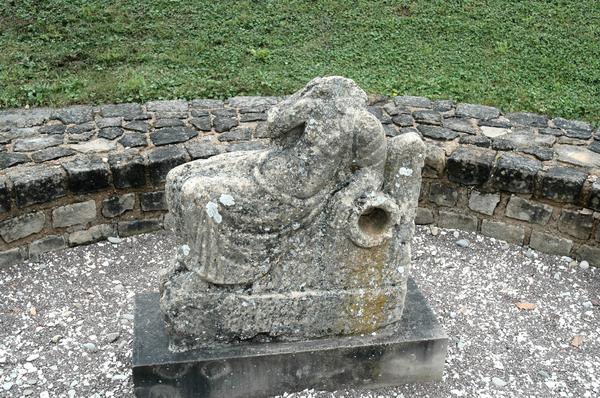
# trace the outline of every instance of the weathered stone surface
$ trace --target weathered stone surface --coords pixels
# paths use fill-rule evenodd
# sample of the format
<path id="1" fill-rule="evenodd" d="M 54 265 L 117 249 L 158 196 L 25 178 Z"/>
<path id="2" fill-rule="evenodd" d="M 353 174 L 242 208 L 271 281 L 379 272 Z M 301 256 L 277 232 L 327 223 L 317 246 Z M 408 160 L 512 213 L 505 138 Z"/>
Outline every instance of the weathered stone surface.
<path id="1" fill-rule="evenodd" d="M 100 129 L 111 127 L 121 127 L 123 122 L 123 118 L 121 117 L 108 117 L 104 118 L 100 118 L 96 120 L 96 126 Z"/>
<path id="2" fill-rule="evenodd" d="M 5 242 L 9 243 L 26 237 L 39 232 L 43 229 L 46 217 L 42 211 L 34 212 L 8 219 L 4 221 L 0 222 L 0 235 Z"/>
<path id="3" fill-rule="evenodd" d="M 484 148 L 489 148 L 491 143 L 491 140 L 485 136 L 481 135 L 477 135 L 473 136 L 469 135 L 470 136 L 461 136 L 458 143 L 468 145 L 472 145 Z"/>
<path id="4" fill-rule="evenodd" d="M 497 206 L 500 201 L 500 195 L 495 193 L 482 193 L 474 189 L 469 196 L 469 201 L 468 206 L 470 209 L 486 215 L 493 215 L 494 212 Z"/>
<path id="5" fill-rule="evenodd" d="M 369 112 L 373 115 L 383 124 L 387 124 L 392 123 L 391 117 L 385 112 L 383 111 L 382 107 L 378 106 L 368 106 L 367 108 Z"/>
<path id="6" fill-rule="evenodd" d="M 8 173 L 8 177 L 12 182 L 16 203 L 19 208 L 38 203 L 45 203 L 66 195 L 65 182 L 65 175 L 61 168 L 57 166 L 43 166 L 38 166 L 12 171 Z"/>
<path id="7" fill-rule="evenodd" d="M 60 120 L 63 124 L 82 124 L 93 120 L 93 109 L 91 106 L 79 105 L 69 107 L 55 110 L 52 115 L 52 118 Z"/>
<path id="8" fill-rule="evenodd" d="M 94 122 L 90 121 L 90 122 L 83 123 L 77 125 L 67 126 L 66 131 L 67 134 L 75 136 L 76 135 L 82 134 L 94 130 L 95 128 Z"/>
<path id="9" fill-rule="evenodd" d="M 427 108 L 431 108 L 432 104 L 431 100 L 425 97 L 413 96 L 398 96 L 394 98 L 395 105 L 402 107 Z"/>
<path id="10" fill-rule="evenodd" d="M 155 124 L 155 128 L 160 129 L 160 128 L 173 127 L 182 127 L 184 126 L 184 122 L 180 119 L 174 118 L 165 118 L 161 119 L 158 119 Z"/>
<path id="11" fill-rule="evenodd" d="M 458 133 L 443 127 L 426 125 L 418 125 L 417 129 L 423 136 L 438 140 L 452 140 L 460 135 Z"/>
<path id="12" fill-rule="evenodd" d="M 162 101 L 152 101 L 147 103 L 146 106 L 147 111 L 151 112 L 170 113 L 186 113 L 188 110 L 188 102 L 181 100 L 164 100 Z"/>
<path id="13" fill-rule="evenodd" d="M 393 123 L 394 123 L 400 127 L 411 127 L 414 125 L 414 121 L 413 117 L 409 114 L 408 114 L 403 113 L 395 115 L 392 119 Z"/>
<path id="14" fill-rule="evenodd" d="M 268 146 L 263 140 L 262 142 L 256 141 L 243 141 L 239 142 L 235 142 L 229 143 L 226 147 L 227 152 L 246 151 L 262 150 L 267 148 Z"/>
<path id="15" fill-rule="evenodd" d="M 156 192 L 148 192 L 140 194 L 140 201 L 141 207 L 143 211 L 155 211 L 168 210 L 164 191 L 158 191 Z"/>
<path id="16" fill-rule="evenodd" d="M 145 135 L 141 133 L 137 132 L 125 132 L 122 137 L 117 141 L 126 148 L 131 148 L 143 146 L 147 146 L 147 141 Z"/>
<path id="17" fill-rule="evenodd" d="M 0 267 L 4 267 L 18 263 L 27 259 L 27 255 L 26 251 L 21 248 L 17 247 L 9 250 L 4 251 L 0 251 Z"/>
<path id="18" fill-rule="evenodd" d="M 135 194 L 130 193 L 124 195 L 118 196 L 114 196 L 104 200 L 102 203 L 102 214 L 104 217 L 111 218 L 119 216 L 129 210 L 133 210 L 135 203 Z"/>
<path id="19" fill-rule="evenodd" d="M 553 128 L 540 128 L 539 130 L 540 134 L 550 135 L 557 136 L 561 136 L 563 135 L 563 131 L 561 129 Z"/>
<path id="20" fill-rule="evenodd" d="M 582 140 L 587 140 L 591 138 L 592 134 L 591 130 L 576 130 L 570 129 L 565 131 L 565 134 L 567 137 L 574 138 Z"/>
<path id="21" fill-rule="evenodd" d="M 470 119 L 455 117 L 450 118 L 443 119 L 443 126 L 447 128 L 455 131 L 462 132 L 473 135 L 477 134 L 478 128 L 471 123 Z"/>
<path id="22" fill-rule="evenodd" d="M 491 175 L 493 164 L 495 160 L 496 152 L 474 147 L 460 147 L 454 151 L 447 161 L 447 172 L 449 180 L 466 185 L 481 185 L 487 181 Z"/>
<path id="23" fill-rule="evenodd" d="M 413 112 L 413 116 L 416 122 L 419 123 L 433 125 L 438 125 L 438 126 L 442 124 L 442 118 L 440 113 L 436 111 L 430 110 L 422 110 Z"/>
<path id="24" fill-rule="evenodd" d="M 32 109 L 12 109 L 0 110 L 0 128 L 8 126 L 29 127 L 40 125 L 47 121 L 51 116 L 53 110 L 46 108 L 34 108 Z"/>
<path id="25" fill-rule="evenodd" d="M 581 197 L 584 182 L 587 178 L 587 173 L 573 168 L 561 167 L 553 167 L 538 174 L 538 182 L 536 185 L 536 193 L 540 196 L 559 202 L 578 203 Z"/>
<path id="26" fill-rule="evenodd" d="M 552 121 L 556 127 L 566 130 L 576 130 L 587 131 L 592 132 L 592 127 L 589 123 L 581 121 L 572 120 L 568 120 L 563 118 L 556 118 L 552 120 Z"/>
<path id="27" fill-rule="evenodd" d="M 73 155 L 77 152 L 69 148 L 63 147 L 52 147 L 35 152 L 31 154 L 31 158 L 37 163 L 45 162 L 49 160 L 52 160 Z"/>
<path id="28" fill-rule="evenodd" d="M 600 154 L 591 151 L 586 148 L 579 147 L 568 145 L 556 145 L 555 149 L 558 155 L 558 160 L 578 166 L 600 168 Z"/>
<path id="29" fill-rule="evenodd" d="M 104 105 L 100 107 L 100 114 L 106 118 L 121 117 L 127 120 L 131 120 L 136 119 L 143 115 L 143 111 L 141 105 L 136 103 L 125 103 L 121 104 L 110 104 Z"/>
<path id="30" fill-rule="evenodd" d="M 532 249 L 551 254 L 564 256 L 568 256 L 573 246 L 573 242 L 568 239 L 558 237 L 554 234 L 545 233 L 537 231 L 532 231 L 529 245 Z"/>
<path id="31" fill-rule="evenodd" d="M 155 131 L 150 134 L 150 139 L 154 145 L 158 146 L 182 142 L 184 142 L 198 135 L 197 131 L 191 128 L 187 127 L 168 127 L 155 130 Z"/>
<path id="32" fill-rule="evenodd" d="M 96 204 L 92 199 L 87 201 L 81 202 L 63 206 L 56 208 L 52 211 L 52 221 L 53 227 L 58 228 L 66 227 L 95 221 L 96 217 Z"/>
<path id="33" fill-rule="evenodd" d="M 385 124 L 387 125 L 383 125 L 384 131 L 386 136 L 390 137 L 394 137 L 400 134 L 403 134 L 407 132 L 409 132 L 404 129 L 400 129 L 399 133 L 398 130 L 394 125 L 390 124 Z M 416 132 L 416 130 L 411 128 L 407 128 L 412 130 L 410 131 L 412 132 Z M 404 130 L 406 131 L 401 131 Z"/>
<path id="34" fill-rule="evenodd" d="M 415 224 L 420 225 L 425 225 L 432 224 L 434 221 L 434 217 L 433 213 L 430 209 L 426 208 L 422 208 L 420 207 L 416 209 Z"/>
<path id="35" fill-rule="evenodd" d="M 484 235 L 498 239 L 511 243 L 522 245 L 524 240 L 525 230 L 523 226 L 517 225 L 513 225 L 501 222 L 486 219 L 482 221 L 481 232 Z"/>
<path id="36" fill-rule="evenodd" d="M 600 248 L 587 245 L 583 245 L 578 248 L 576 253 L 579 260 L 585 260 L 592 264 L 596 266 L 600 266 Z"/>
<path id="37" fill-rule="evenodd" d="M 146 219 L 142 220 L 124 221 L 118 223 L 118 230 L 119 236 L 124 237 L 146 233 L 152 232 L 161 229 L 161 224 L 159 220 L 151 219 Z"/>
<path id="38" fill-rule="evenodd" d="M 588 207 L 595 210 L 600 210 L 600 180 L 596 180 L 592 185 L 590 191 L 590 193 L 588 201 Z"/>
<path id="39" fill-rule="evenodd" d="M 66 126 L 62 124 L 47 124 L 49 125 L 41 126 L 38 130 L 38 132 L 42 134 L 46 134 L 53 135 L 57 134 L 60 135 L 64 134 L 66 130 Z"/>
<path id="40" fill-rule="evenodd" d="M 107 127 L 101 129 L 98 134 L 99 139 L 100 138 L 104 138 L 110 140 L 112 140 L 119 137 L 123 135 L 123 129 L 119 127 Z"/>
<path id="41" fill-rule="evenodd" d="M 484 127 L 482 126 L 497 128 L 507 129 L 512 127 L 512 123 L 507 118 L 503 116 L 499 116 L 499 117 L 491 119 L 478 119 L 477 121 L 478 125 Z"/>
<path id="42" fill-rule="evenodd" d="M 453 101 L 449 100 L 437 100 L 433 102 L 433 109 L 441 112 L 445 112 L 449 111 L 453 109 L 455 105 Z"/>
<path id="43" fill-rule="evenodd" d="M 148 174 L 152 183 L 157 186 L 164 182 L 167 174 L 170 170 L 176 166 L 186 162 L 188 159 L 188 153 L 182 148 L 175 145 L 171 145 L 153 149 L 147 153 L 148 158 L 147 165 Z"/>
<path id="44" fill-rule="evenodd" d="M 493 138 L 501 137 L 506 135 L 511 131 L 507 130 L 509 129 L 496 127 L 482 126 L 481 129 L 483 135 L 489 138 L 495 139 Z"/>
<path id="45" fill-rule="evenodd" d="M 226 152 L 226 146 L 220 143 L 215 136 L 209 136 L 207 137 L 203 137 L 199 140 L 189 141 L 185 143 L 185 147 L 189 154 L 192 159 L 203 159 Z"/>
<path id="46" fill-rule="evenodd" d="M 444 172 L 446 161 L 446 155 L 444 149 L 434 144 L 428 143 L 426 146 L 426 152 L 425 165 L 422 171 L 423 177 L 438 178 L 442 176 Z"/>
<path id="47" fill-rule="evenodd" d="M 479 119 L 492 119 L 497 118 L 500 114 L 500 109 L 493 107 L 480 105 L 461 103 L 456 106 L 456 115 L 458 116 L 474 118 Z"/>
<path id="48" fill-rule="evenodd" d="M 15 140 L 13 151 L 18 152 L 22 152 L 35 151 L 54 146 L 59 145 L 63 143 L 63 137 L 60 135 L 46 135 L 38 137 L 19 139 Z"/>
<path id="49" fill-rule="evenodd" d="M 115 226 L 108 224 L 102 224 L 93 226 L 86 230 L 77 231 L 73 232 L 69 235 L 69 245 L 80 245 L 90 243 L 110 237 L 115 235 Z"/>
<path id="50" fill-rule="evenodd" d="M 232 128 L 239 125 L 237 118 L 237 112 L 233 109 L 223 109 L 219 110 L 210 111 L 214 117 L 213 122 L 214 130 L 220 133 L 223 132 L 228 131 Z"/>
<path id="51" fill-rule="evenodd" d="M 262 96 L 237 96 L 232 98 L 228 99 L 228 105 L 233 108 L 239 108 L 241 113 L 246 113 L 249 111 L 256 111 L 254 110 L 266 111 L 278 102 L 278 98 L 274 97 Z"/>
<path id="52" fill-rule="evenodd" d="M 246 122 L 263 121 L 267 120 L 267 114 L 263 112 L 259 113 L 255 112 L 251 113 L 241 113 L 240 116 L 240 122 Z"/>
<path id="53" fill-rule="evenodd" d="M 30 258 L 35 259 L 41 254 L 62 249 L 66 247 L 66 242 L 64 236 L 54 235 L 50 235 L 38 240 L 32 242 L 29 246 L 29 254 Z"/>
<path id="54" fill-rule="evenodd" d="M 252 129 L 245 127 L 236 127 L 229 131 L 223 133 L 218 136 L 218 140 L 224 142 L 235 141 L 239 141 L 250 140 L 252 137 Z"/>
<path id="55" fill-rule="evenodd" d="M 128 130 L 135 131 L 141 133 L 146 133 L 148 132 L 150 128 L 150 124 L 146 121 L 140 120 L 136 120 L 138 121 L 132 121 L 128 123 L 126 123 L 123 127 Z"/>
<path id="56" fill-rule="evenodd" d="M 77 151 L 85 154 L 92 153 L 99 153 L 113 151 L 116 147 L 116 143 L 112 141 L 101 138 L 78 144 L 72 144 L 68 146 Z"/>
<path id="57" fill-rule="evenodd" d="M 528 146 L 530 147 L 525 147 L 521 149 L 522 152 L 528 154 L 535 156 L 538 160 L 545 161 L 552 160 L 554 156 L 554 150 L 550 148 L 545 148 L 538 146 Z"/>
<path id="58" fill-rule="evenodd" d="M 589 150 L 594 152 L 600 154 L 600 141 L 596 140 L 594 140 L 594 141 L 587 146 L 587 147 Z"/>
<path id="59" fill-rule="evenodd" d="M 68 186 L 70 191 L 76 193 L 86 193 L 101 190 L 109 186 L 109 166 L 98 157 L 85 156 L 69 161 L 62 164 L 68 175 Z"/>
<path id="60" fill-rule="evenodd" d="M 518 112 L 514 113 L 510 113 L 506 114 L 506 118 L 510 120 L 513 125 L 517 125 L 537 127 L 546 127 L 548 124 L 548 118 L 545 116 L 537 114 L 524 112 Z"/>
<path id="61" fill-rule="evenodd" d="M 419 189 L 424 147 L 419 137 L 410 133 L 387 139 L 380 121 L 367 110 L 367 96 L 352 81 L 338 77 L 314 79 L 307 87 L 270 109 L 267 121 L 267 133 L 275 144 L 267 149 L 224 154 L 178 166 L 170 172 L 166 185 L 167 199 L 176 230 L 183 242 L 173 266 L 163 279 L 161 305 L 173 346 L 179 349 L 220 341 L 248 340 L 260 335 L 269 338 L 302 339 L 332 335 L 369 333 L 399 321 L 401 313 L 410 258 L 408 250 Z M 245 289 L 251 283 L 252 293 Z"/>
<path id="62" fill-rule="evenodd" d="M 27 155 L 19 153 L 5 152 L 0 152 L 0 170 L 8 168 L 19 164 L 26 163 L 30 161 L 30 159 Z"/>
<path id="63" fill-rule="evenodd" d="M 560 216 L 558 226 L 559 230 L 579 239 L 585 240 L 589 238 L 591 234 L 593 226 L 593 216 L 591 212 L 578 211 L 563 209 Z"/>
<path id="64" fill-rule="evenodd" d="M 190 106 L 193 108 L 200 109 L 215 109 L 222 108 L 224 107 L 224 103 L 222 100 L 206 99 L 196 99 L 191 102 Z"/>
<path id="65" fill-rule="evenodd" d="M 501 190 L 517 193 L 529 193 L 533 192 L 536 174 L 541 170 L 541 162 L 514 154 L 506 153 L 500 156 L 497 162 L 494 173 L 494 185 Z"/>
<path id="66" fill-rule="evenodd" d="M 440 210 L 439 215 L 438 225 L 443 228 L 458 229 L 466 231 L 477 231 L 477 226 L 478 222 L 477 217 L 454 211 L 450 211 Z"/>
<path id="67" fill-rule="evenodd" d="M 452 207 L 456 205 L 459 196 L 459 192 L 453 187 L 447 184 L 436 182 L 430 183 L 429 197 L 429 201 L 438 205 L 444 206 L 448 206 Z"/>
<path id="68" fill-rule="evenodd" d="M 8 212 L 11 208 L 11 192 L 8 185 L 6 176 L 0 176 L 0 213 Z"/>
<path id="69" fill-rule="evenodd" d="M 110 155 L 108 160 L 113 179 L 113 183 L 115 187 L 120 188 L 138 187 L 146 185 L 145 167 L 145 163 L 143 158 L 136 149 L 132 149 L 126 151 Z"/>
<path id="70" fill-rule="evenodd" d="M 508 217 L 520 220 L 543 225 L 547 224 L 553 212 L 553 207 L 549 205 L 526 199 L 513 195 L 508 202 L 505 213 Z"/>
<path id="71" fill-rule="evenodd" d="M 207 116 L 197 117 L 191 119 L 190 122 L 194 127 L 200 130 L 205 131 L 209 131 L 212 129 L 212 125 L 211 118 L 208 114 Z"/>

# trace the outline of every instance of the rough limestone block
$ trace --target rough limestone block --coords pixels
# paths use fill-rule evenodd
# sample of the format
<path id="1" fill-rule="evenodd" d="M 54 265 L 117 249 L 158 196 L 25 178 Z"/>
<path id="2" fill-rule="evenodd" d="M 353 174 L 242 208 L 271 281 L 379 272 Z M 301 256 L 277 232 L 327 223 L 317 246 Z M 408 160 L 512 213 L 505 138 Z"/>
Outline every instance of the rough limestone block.
<path id="1" fill-rule="evenodd" d="M 74 245 L 80 245 L 90 243 L 110 237 L 115 235 L 115 226 L 108 224 L 102 224 L 91 227 L 86 230 L 77 231 L 73 232 L 69 235 L 69 244 L 73 246 Z"/>
<path id="2" fill-rule="evenodd" d="M 51 166 L 41 165 L 34 167 L 11 171 L 7 176 L 12 182 L 16 205 L 20 208 L 38 203 L 46 203 L 66 195 L 65 182 L 65 174 L 59 166 Z"/>
<path id="3" fill-rule="evenodd" d="M 583 245 L 578 248 L 576 253 L 578 260 L 585 260 L 592 264 L 596 266 L 600 266 L 600 247 L 596 247 L 587 245 Z"/>
<path id="4" fill-rule="evenodd" d="M 438 225 L 443 228 L 456 229 L 467 231 L 477 231 L 477 227 L 478 221 L 477 217 L 470 215 L 453 211 L 444 211 L 440 210 L 439 215 Z"/>
<path id="5" fill-rule="evenodd" d="M 123 188 L 138 187 L 146 185 L 145 167 L 145 163 L 143 158 L 136 149 L 131 149 L 126 151 L 115 154 L 109 156 L 109 164 L 113 179 L 113 183 L 116 188 Z"/>
<path id="6" fill-rule="evenodd" d="M 171 145 L 169 146 L 159 147 L 152 150 L 147 153 L 147 168 L 150 181 L 156 186 L 160 186 L 165 180 L 168 172 L 173 168 L 187 161 L 189 157 L 185 149 L 175 145 Z"/>
<path id="7" fill-rule="evenodd" d="M 27 255 L 26 251 L 22 248 L 17 247 L 9 250 L 4 251 L 0 251 L 0 267 L 4 267 L 18 263 L 27 259 Z"/>
<path id="8" fill-rule="evenodd" d="M 559 202 L 572 203 L 578 203 L 581 197 L 583 186 L 587 177 L 587 173 L 573 168 L 561 167 L 553 167 L 548 170 L 539 172 L 536 192 L 539 196 Z"/>
<path id="9" fill-rule="evenodd" d="M 416 209 L 415 224 L 420 225 L 425 225 L 432 224 L 434 221 L 434 217 L 433 213 L 430 209 L 424 208 L 420 208 L 420 207 Z"/>
<path id="10" fill-rule="evenodd" d="M 497 118 L 500 114 L 500 109 L 493 107 L 473 104 L 459 103 L 456 108 L 456 114 L 457 116 L 474 118 L 479 119 L 492 119 Z"/>
<path id="11" fill-rule="evenodd" d="M 459 197 L 459 193 L 457 189 L 447 184 L 442 183 L 438 182 L 433 182 L 430 184 L 429 197 L 429 201 L 438 205 L 451 207 L 455 206 L 457 202 Z"/>
<path id="12" fill-rule="evenodd" d="M 579 239 L 588 239 L 591 234 L 593 226 L 593 215 L 591 212 L 583 211 L 576 211 L 563 209 L 560 216 L 558 226 L 559 230 Z"/>
<path id="13" fill-rule="evenodd" d="M 141 207 L 143 211 L 153 211 L 168 210 L 166 199 L 164 191 L 159 191 L 155 192 L 148 192 L 140 194 L 140 201 Z"/>
<path id="14" fill-rule="evenodd" d="M 52 211 L 52 219 L 53 227 L 56 228 L 66 227 L 74 225 L 83 224 L 94 221 L 96 218 L 96 205 L 93 199 L 88 201 L 82 202 L 59 207 Z"/>
<path id="15" fill-rule="evenodd" d="M 138 220 L 119 222 L 118 225 L 118 230 L 119 236 L 124 237 L 146 233 L 152 232 L 161 229 L 161 224 L 160 220 L 150 219 L 146 219 L 144 220 Z"/>
<path id="16" fill-rule="evenodd" d="M 114 196 L 104 200 L 102 206 L 102 214 L 104 217 L 111 218 L 119 216 L 129 210 L 133 210 L 135 202 L 135 194 L 133 193 L 123 195 L 119 196 Z"/>
<path id="17" fill-rule="evenodd" d="M 520 220 L 543 225 L 547 224 L 553 212 L 553 207 L 549 205 L 521 198 L 513 195 L 508 202 L 505 213 L 508 217 Z"/>
<path id="18" fill-rule="evenodd" d="M 367 95 L 350 80 L 339 77 L 316 78 L 302 90 L 269 109 L 266 130 L 274 145 L 266 149 L 232 152 L 184 164 L 169 172 L 166 185 L 167 200 L 181 244 L 171 268 L 165 271 L 161 284 L 161 306 L 173 348 L 183 350 L 217 341 L 264 340 L 300 340 L 327 336 L 384 333 L 401 319 L 410 265 L 410 246 L 424 160 L 424 145 L 418 135 L 410 133 L 387 139 L 380 121 L 367 110 Z"/>
<path id="19" fill-rule="evenodd" d="M 513 225 L 501 222 L 489 220 L 485 219 L 482 223 L 481 230 L 481 234 L 515 244 L 522 245 L 524 240 L 525 230 L 523 226 L 517 225 Z"/>
<path id="20" fill-rule="evenodd" d="M 7 183 L 7 178 L 3 176 L 0 176 L 0 213 L 4 213 L 10 211 L 11 207 L 11 195 L 9 187 Z"/>
<path id="21" fill-rule="evenodd" d="M 486 215 L 493 215 L 494 212 L 500 200 L 500 195 L 495 193 L 482 193 L 474 189 L 469 196 L 469 201 L 468 205 L 470 209 Z"/>
<path id="22" fill-rule="evenodd" d="M 573 241 L 568 239 L 558 237 L 554 234 L 545 233 L 537 231 L 532 231 L 529 245 L 532 249 L 551 254 L 565 256 L 569 255 L 573 246 Z"/>
<path id="23" fill-rule="evenodd" d="M 501 155 L 498 159 L 494 173 L 494 186 L 499 189 L 516 193 L 529 193 L 533 192 L 536 174 L 541 170 L 541 162 L 511 153 L 507 153 Z"/>
<path id="24" fill-rule="evenodd" d="M 30 258 L 35 259 L 41 254 L 62 249 L 66 247 L 66 242 L 63 236 L 55 235 L 51 235 L 38 240 L 32 242 L 29 246 L 29 254 Z"/>
<path id="25" fill-rule="evenodd" d="M 483 185 L 489 178 L 491 174 L 494 161 L 495 161 L 496 152 L 480 148 L 472 147 L 462 146 L 455 150 L 447 161 L 447 171 L 449 180 L 455 182 L 465 185 Z"/>
<path id="26" fill-rule="evenodd" d="M 103 161 L 99 158 L 90 156 L 84 156 L 62 164 L 68 175 L 68 185 L 70 190 L 74 193 L 86 193 L 98 191 L 106 188 L 110 185 L 109 180 L 110 176 L 108 164 Z"/>
<path id="27" fill-rule="evenodd" d="M 590 194 L 588 202 L 588 207 L 595 210 L 600 210 L 600 180 L 596 180 L 592 185 L 591 187 Z M 1 198 L 1 193 L 0 196 Z"/>
<path id="28" fill-rule="evenodd" d="M 430 143 L 426 145 L 426 155 L 425 164 L 422 173 L 423 177 L 438 178 L 442 176 L 444 172 L 446 161 L 446 155 L 444 149 L 434 144 Z"/>
<path id="29" fill-rule="evenodd" d="M 4 221 L 0 223 L 0 235 L 5 242 L 9 243 L 26 237 L 39 232 L 43 229 L 46 217 L 44 213 L 40 211 L 41 212 L 35 212 L 12 218 Z"/>

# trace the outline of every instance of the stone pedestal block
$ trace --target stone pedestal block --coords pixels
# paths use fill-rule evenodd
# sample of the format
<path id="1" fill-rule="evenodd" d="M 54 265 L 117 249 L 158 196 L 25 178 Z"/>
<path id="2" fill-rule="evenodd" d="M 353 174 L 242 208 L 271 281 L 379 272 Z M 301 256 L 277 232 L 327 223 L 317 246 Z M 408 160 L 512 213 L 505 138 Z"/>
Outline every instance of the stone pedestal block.
<path id="1" fill-rule="evenodd" d="M 265 397 L 312 388 L 324 390 L 337 390 L 345 388 L 373 388 L 441 379 L 447 347 L 447 337 L 414 282 L 409 278 L 404 312 L 401 320 L 385 333 L 326 338 L 302 341 L 272 343 L 246 342 L 226 344 L 222 343 L 184 352 L 169 351 L 169 338 L 159 311 L 159 297 L 157 293 L 139 294 L 136 298 L 133 362 L 133 378 L 136 397 L 209 398 Z"/>

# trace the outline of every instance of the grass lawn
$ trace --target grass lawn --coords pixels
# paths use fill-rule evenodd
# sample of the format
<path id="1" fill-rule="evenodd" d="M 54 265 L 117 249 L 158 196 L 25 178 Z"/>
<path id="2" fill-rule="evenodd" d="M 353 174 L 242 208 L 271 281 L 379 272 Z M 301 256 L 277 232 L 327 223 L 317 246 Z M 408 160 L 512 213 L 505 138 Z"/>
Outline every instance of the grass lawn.
<path id="1" fill-rule="evenodd" d="M 315 76 L 336 74 L 354 78 L 366 91 L 391 95 L 408 94 L 495 105 L 507 110 L 527 110 L 600 123 L 600 0 L 513 0 L 293 1 L 258 0 L 250 1 L 201 0 L 0 0 L 0 107 L 141 101 L 155 99 L 212 97 L 223 98 L 235 95 L 257 95 L 290 94 Z"/>

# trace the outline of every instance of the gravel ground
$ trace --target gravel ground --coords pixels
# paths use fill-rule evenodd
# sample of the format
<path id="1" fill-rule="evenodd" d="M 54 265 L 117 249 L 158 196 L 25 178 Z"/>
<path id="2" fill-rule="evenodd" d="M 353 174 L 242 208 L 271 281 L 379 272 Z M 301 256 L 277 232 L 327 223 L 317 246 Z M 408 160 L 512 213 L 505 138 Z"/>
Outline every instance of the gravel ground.
<path id="1" fill-rule="evenodd" d="M 570 259 L 547 255 L 472 234 L 418 227 L 413 247 L 414 268 L 412 274 L 430 302 L 450 337 L 444 381 L 371 391 L 346 390 L 335 393 L 312 391 L 283 395 L 287 397 L 473 397 L 596 397 L 600 396 L 600 322 L 600 269 L 589 268 Z M 0 397 L 132 397 L 130 370 L 133 318 L 133 298 L 136 292 L 156 290 L 159 267 L 173 255 L 173 238 L 165 232 L 123 239 L 118 245 L 105 242 L 44 255 L 38 261 L 0 269 Z"/>

